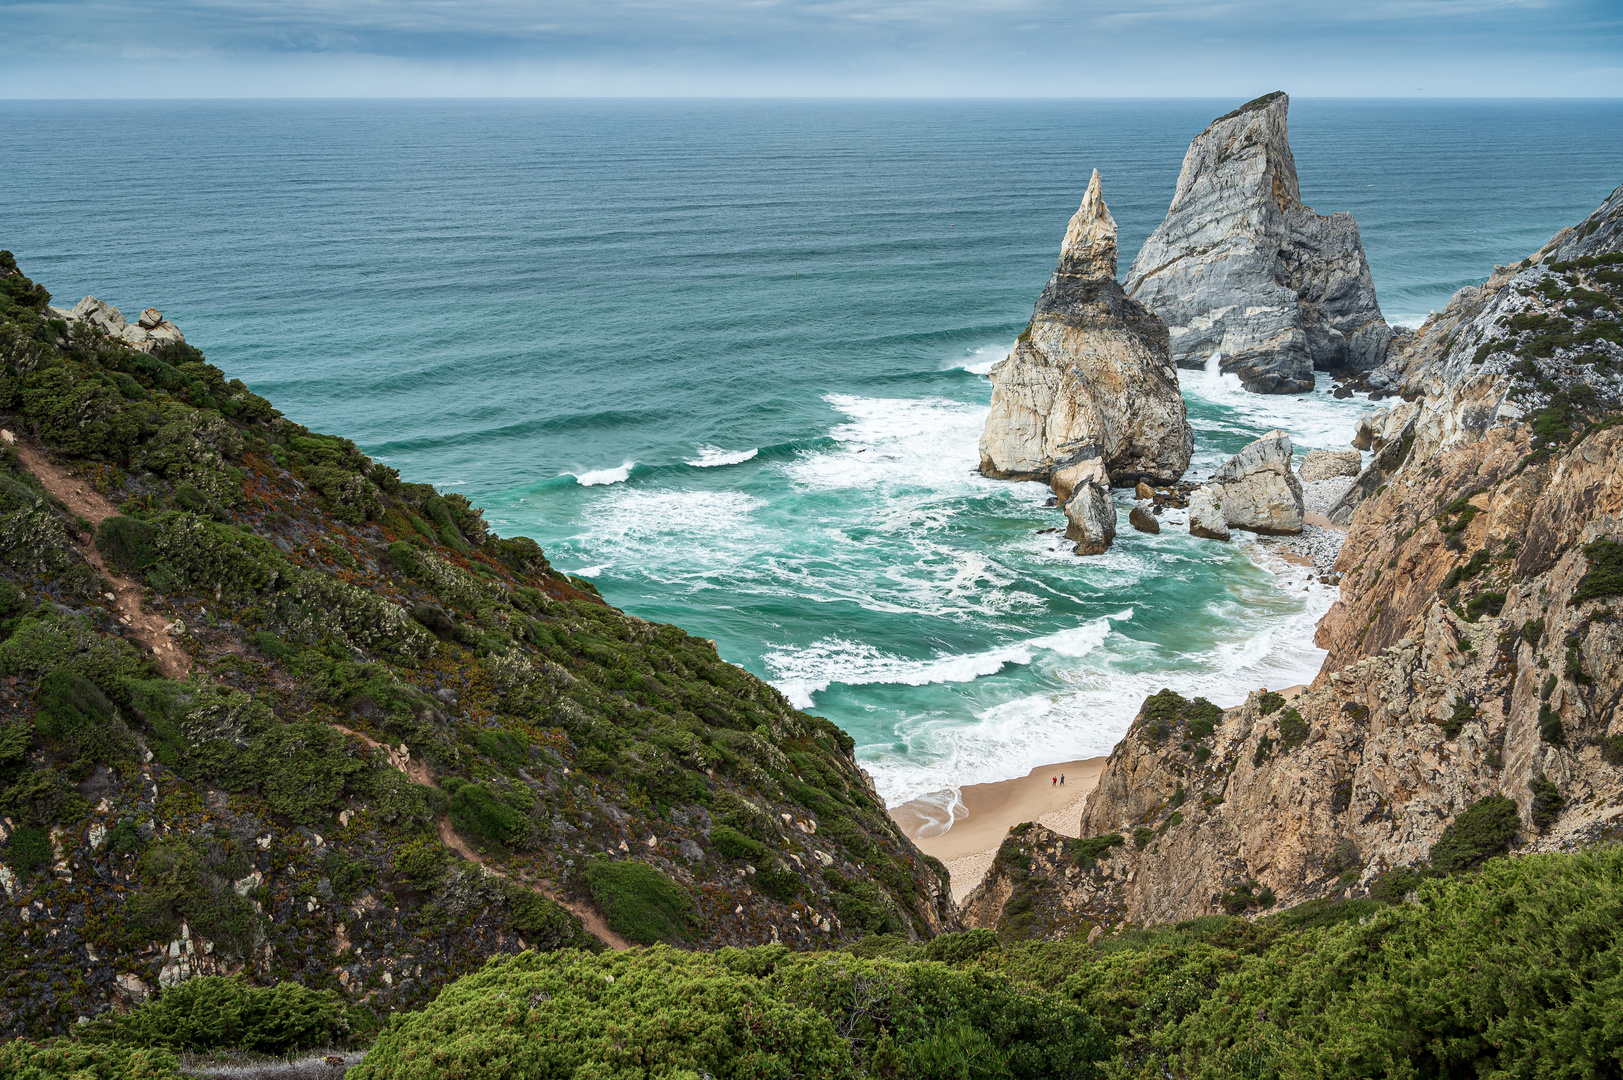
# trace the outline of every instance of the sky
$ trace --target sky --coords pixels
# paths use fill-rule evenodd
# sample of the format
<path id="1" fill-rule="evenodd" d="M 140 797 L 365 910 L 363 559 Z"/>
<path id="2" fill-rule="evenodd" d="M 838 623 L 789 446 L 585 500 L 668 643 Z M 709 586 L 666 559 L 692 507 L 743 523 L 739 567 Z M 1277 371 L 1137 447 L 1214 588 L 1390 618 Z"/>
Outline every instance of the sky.
<path id="1" fill-rule="evenodd" d="M 1404 97 L 1623 97 L 1623 0 L 1402 0 L 1302 2 L 1287 0 L 161 0 L 0 0 L 0 98 L 606 96 L 1243 97 L 1282 86 L 1299 96 Z"/>

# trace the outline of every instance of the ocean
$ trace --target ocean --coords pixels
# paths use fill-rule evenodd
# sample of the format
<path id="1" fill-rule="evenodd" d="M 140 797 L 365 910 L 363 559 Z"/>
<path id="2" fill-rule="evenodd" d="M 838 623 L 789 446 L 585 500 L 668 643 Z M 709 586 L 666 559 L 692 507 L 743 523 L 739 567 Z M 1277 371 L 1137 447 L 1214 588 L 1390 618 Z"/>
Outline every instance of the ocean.
<path id="1" fill-rule="evenodd" d="M 1312 628 L 1336 594 L 1262 545 L 1123 532 L 1106 556 L 1074 558 L 1042 485 L 987 481 L 973 472 L 990 389 L 982 373 L 1008 350 L 1053 266 L 1066 225 L 1095 166 L 1121 233 L 1122 271 L 1166 211 L 1189 139 L 1237 101 L 827 102 L 764 101 L 0 102 L 0 242 L 66 306 L 90 292 L 133 313 L 155 305 L 219 366 L 313 429 L 348 436 L 407 477 L 467 493 L 499 532 L 533 535 L 559 568 L 591 578 L 614 605 L 717 641 L 720 653 L 846 729 L 891 804 L 1111 750 L 1146 694 L 1165 686 L 1225 704 L 1317 673 Z M 1355 213 L 1387 318 L 1408 325 L 1588 213 L 1623 179 L 1623 103 L 1297 100 L 1290 116 L 1304 202 Z M 1364 400 L 1255 396 L 1203 372 L 1183 372 L 1200 477 L 1262 431 L 1283 426 L 1301 448 L 1345 446 Z"/>

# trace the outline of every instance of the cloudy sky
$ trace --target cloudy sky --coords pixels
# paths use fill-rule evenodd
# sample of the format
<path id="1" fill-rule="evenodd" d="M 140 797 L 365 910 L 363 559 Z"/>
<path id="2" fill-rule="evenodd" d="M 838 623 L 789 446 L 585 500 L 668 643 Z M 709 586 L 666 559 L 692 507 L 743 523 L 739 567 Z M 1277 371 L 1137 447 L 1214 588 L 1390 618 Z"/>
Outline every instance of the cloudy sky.
<path id="1" fill-rule="evenodd" d="M 733 0 L 0 0 L 0 97 L 673 95 L 910 96 L 1242 96 L 1281 85 L 1302 96 L 1623 96 L 1623 2 L 1611 0 Z"/>

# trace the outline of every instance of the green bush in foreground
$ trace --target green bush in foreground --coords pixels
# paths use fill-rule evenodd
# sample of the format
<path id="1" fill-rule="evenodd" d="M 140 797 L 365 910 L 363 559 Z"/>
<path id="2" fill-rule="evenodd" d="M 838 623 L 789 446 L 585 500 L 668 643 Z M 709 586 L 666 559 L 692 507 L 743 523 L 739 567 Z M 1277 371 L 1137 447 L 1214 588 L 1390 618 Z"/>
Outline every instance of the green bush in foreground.
<path id="1" fill-rule="evenodd" d="M 123 1046 L 156 1047 L 187 1051 L 244 1050 L 267 1054 L 282 1054 L 337 1043 L 348 1034 L 343 1005 L 336 994 L 285 982 L 269 987 L 250 987 L 237 977 L 199 977 L 164 990 L 159 997 L 125 1014 L 109 1016 L 94 1023 L 85 1035 L 85 1042 Z"/>
<path id="2" fill-rule="evenodd" d="M 1017 986 L 1006 976 L 941 964 L 861 959 L 844 954 L 793 954 L 780 946 L 697 954 L 666 949 L 593 957 L 572 953 L 504 957 L 454 984 L 423 1012 L 402 1018 L 385 1031 L 349 1080 L 439 1080 L 443 1077 L 620 1080 L 709 1076 L 719 1080 L 878 1075 L 919 1078 L 994 1077 L 1099 1077 L 1098 1064 L 1108 1053 L 1108 1041 L 1098 1026 L 1062 996 Z"/>
<path id="3" fill-rule="evenodd" d="M 175 1058 L 166 1050 L 132 1048 L 125 1046 L 87 1046 L 57 1041 L 41 1045 L 19 1040 L 9 1043 L 0 1043 L 0 1075 L 10 1080 L 183 1080 Z"/>
<path id="4" fill-rule="evenodd" d="M 940 1077 L 1110 1076 L 1116 1080 L 1258 1078 L 1613 1077 L 1623 1057 L 1623 847 L 1585 853 L 1492 859 L 1474 873 L 1447 878 L 1408 874 L 1390 903 L 1317 901 L 1257 920 L 1219 915 L 1099 939 L 1008 943 L 983 930 L 948 935 L 923 945 L 878 935 L 842 953 L 793 954 L 779 947 L 697 954 L 662 948 L 614 955 L 530 954 L 496 960 L 453 985 L 423 1012 L 396 1019 L 350 1080 L 415 1080 L 433 1077 L 593 1078 Z"/>

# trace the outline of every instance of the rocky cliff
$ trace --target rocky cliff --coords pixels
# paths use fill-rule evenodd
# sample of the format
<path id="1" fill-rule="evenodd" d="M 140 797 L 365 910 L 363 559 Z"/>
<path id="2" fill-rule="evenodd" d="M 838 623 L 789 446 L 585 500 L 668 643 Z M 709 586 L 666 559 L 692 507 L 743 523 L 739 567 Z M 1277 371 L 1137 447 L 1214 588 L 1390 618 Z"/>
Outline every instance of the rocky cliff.
<path id="1" fill-rule="evenodd" d="M 1127 274 L 1126 292 L 1166 322 L 1172 359 L 1179 367 L 1202 368 L 1214 352 L 1221 352 L 1221 370 L 1237 374 L 1248 389 L 1266 393 L 1294 393 L 1313 388 L 1313 370 L 1371 370 L 1385 360 L 1392 335 L 1381 314 L 1356 224 L 1348 212 L 1322 216 L 1302 204 L 1287 128 L 1288 96 L 1276 91 L 1217 119 L 1190 143 L 1168 215 L 1143 246 Z"/>
<path id="2" fill-rule="evenodd" d="M 1188 466 L 1194 444 L 1161 320 L 1126 296 L 1117 280 L 1117 229 L 1103 198 L 1099 173 L 1095 169 L 1083 202 L 1069 224 L 1057 265 L 1012 353 L 990 371 L 994 396 L 980 445 L 982 474 L 996 478 L 1045 481 L 1051 484 L 1071 523 L 1068 532 L 1082 554 L 1103 551 L 1114 534 L 1115 513 L 1108 494 L 1110 485 L 1176 481 Z"/>
<path id="3" fill-rule="evenodd" d="M 1315 898 L 1401 892 L 1422 876 L 1460 870 L 1500 851 L 1572 850 L 1623 837 L 1623 423 L 1623 194 L 1622 189 L 1583 224 L 1563 232 L 1535 256 L 1458 295 L 1372 376 L 1372 382 L 1413 399 L 1362 423 L 1355 437 L 1378 452 L 1344 507 L 1351 524 L 1338 564 L 1342 597 L 1320 623 L 1317 641 L 1329 653 L 1315 684 L 1291 701 L 1261 690 L 1227 711 L 1164 691 L 1150 698 L 1112 757 L 1081 819 L 1084 848 L 1034 828 L 1009 839 L 1007 854 L 966 908 L 977 925 L 1017 923 L 1035 936 L 1053 936 L 1096 925 L 1173 920 L 1220 911 L 1246 912 Z"/>
<path id="4" fill-rule="evenodd" d="M 793 948 L 824 947 L 882 931 L 920 939 L 957 924 L 944 870 L 903 838 L 853 758 L 851 738 L 717 655 L 713 644 L 610 608 L 587 582 L 555 572 L 533 540 L 495 537 L 466 499 L 405 481 L 343 439 L 307 431 L 211 365 L 153 310 L 136 327 L 91 299 L 65 312 L 0 251 L 0 893 L 0 1035 L 42 1035 L 202 974 L 240 974 L 259 985 L 283 979 L 340 992 L 361 1030 L 503 952 L 663 941 L 690 948 L 781 942 Z"/>

